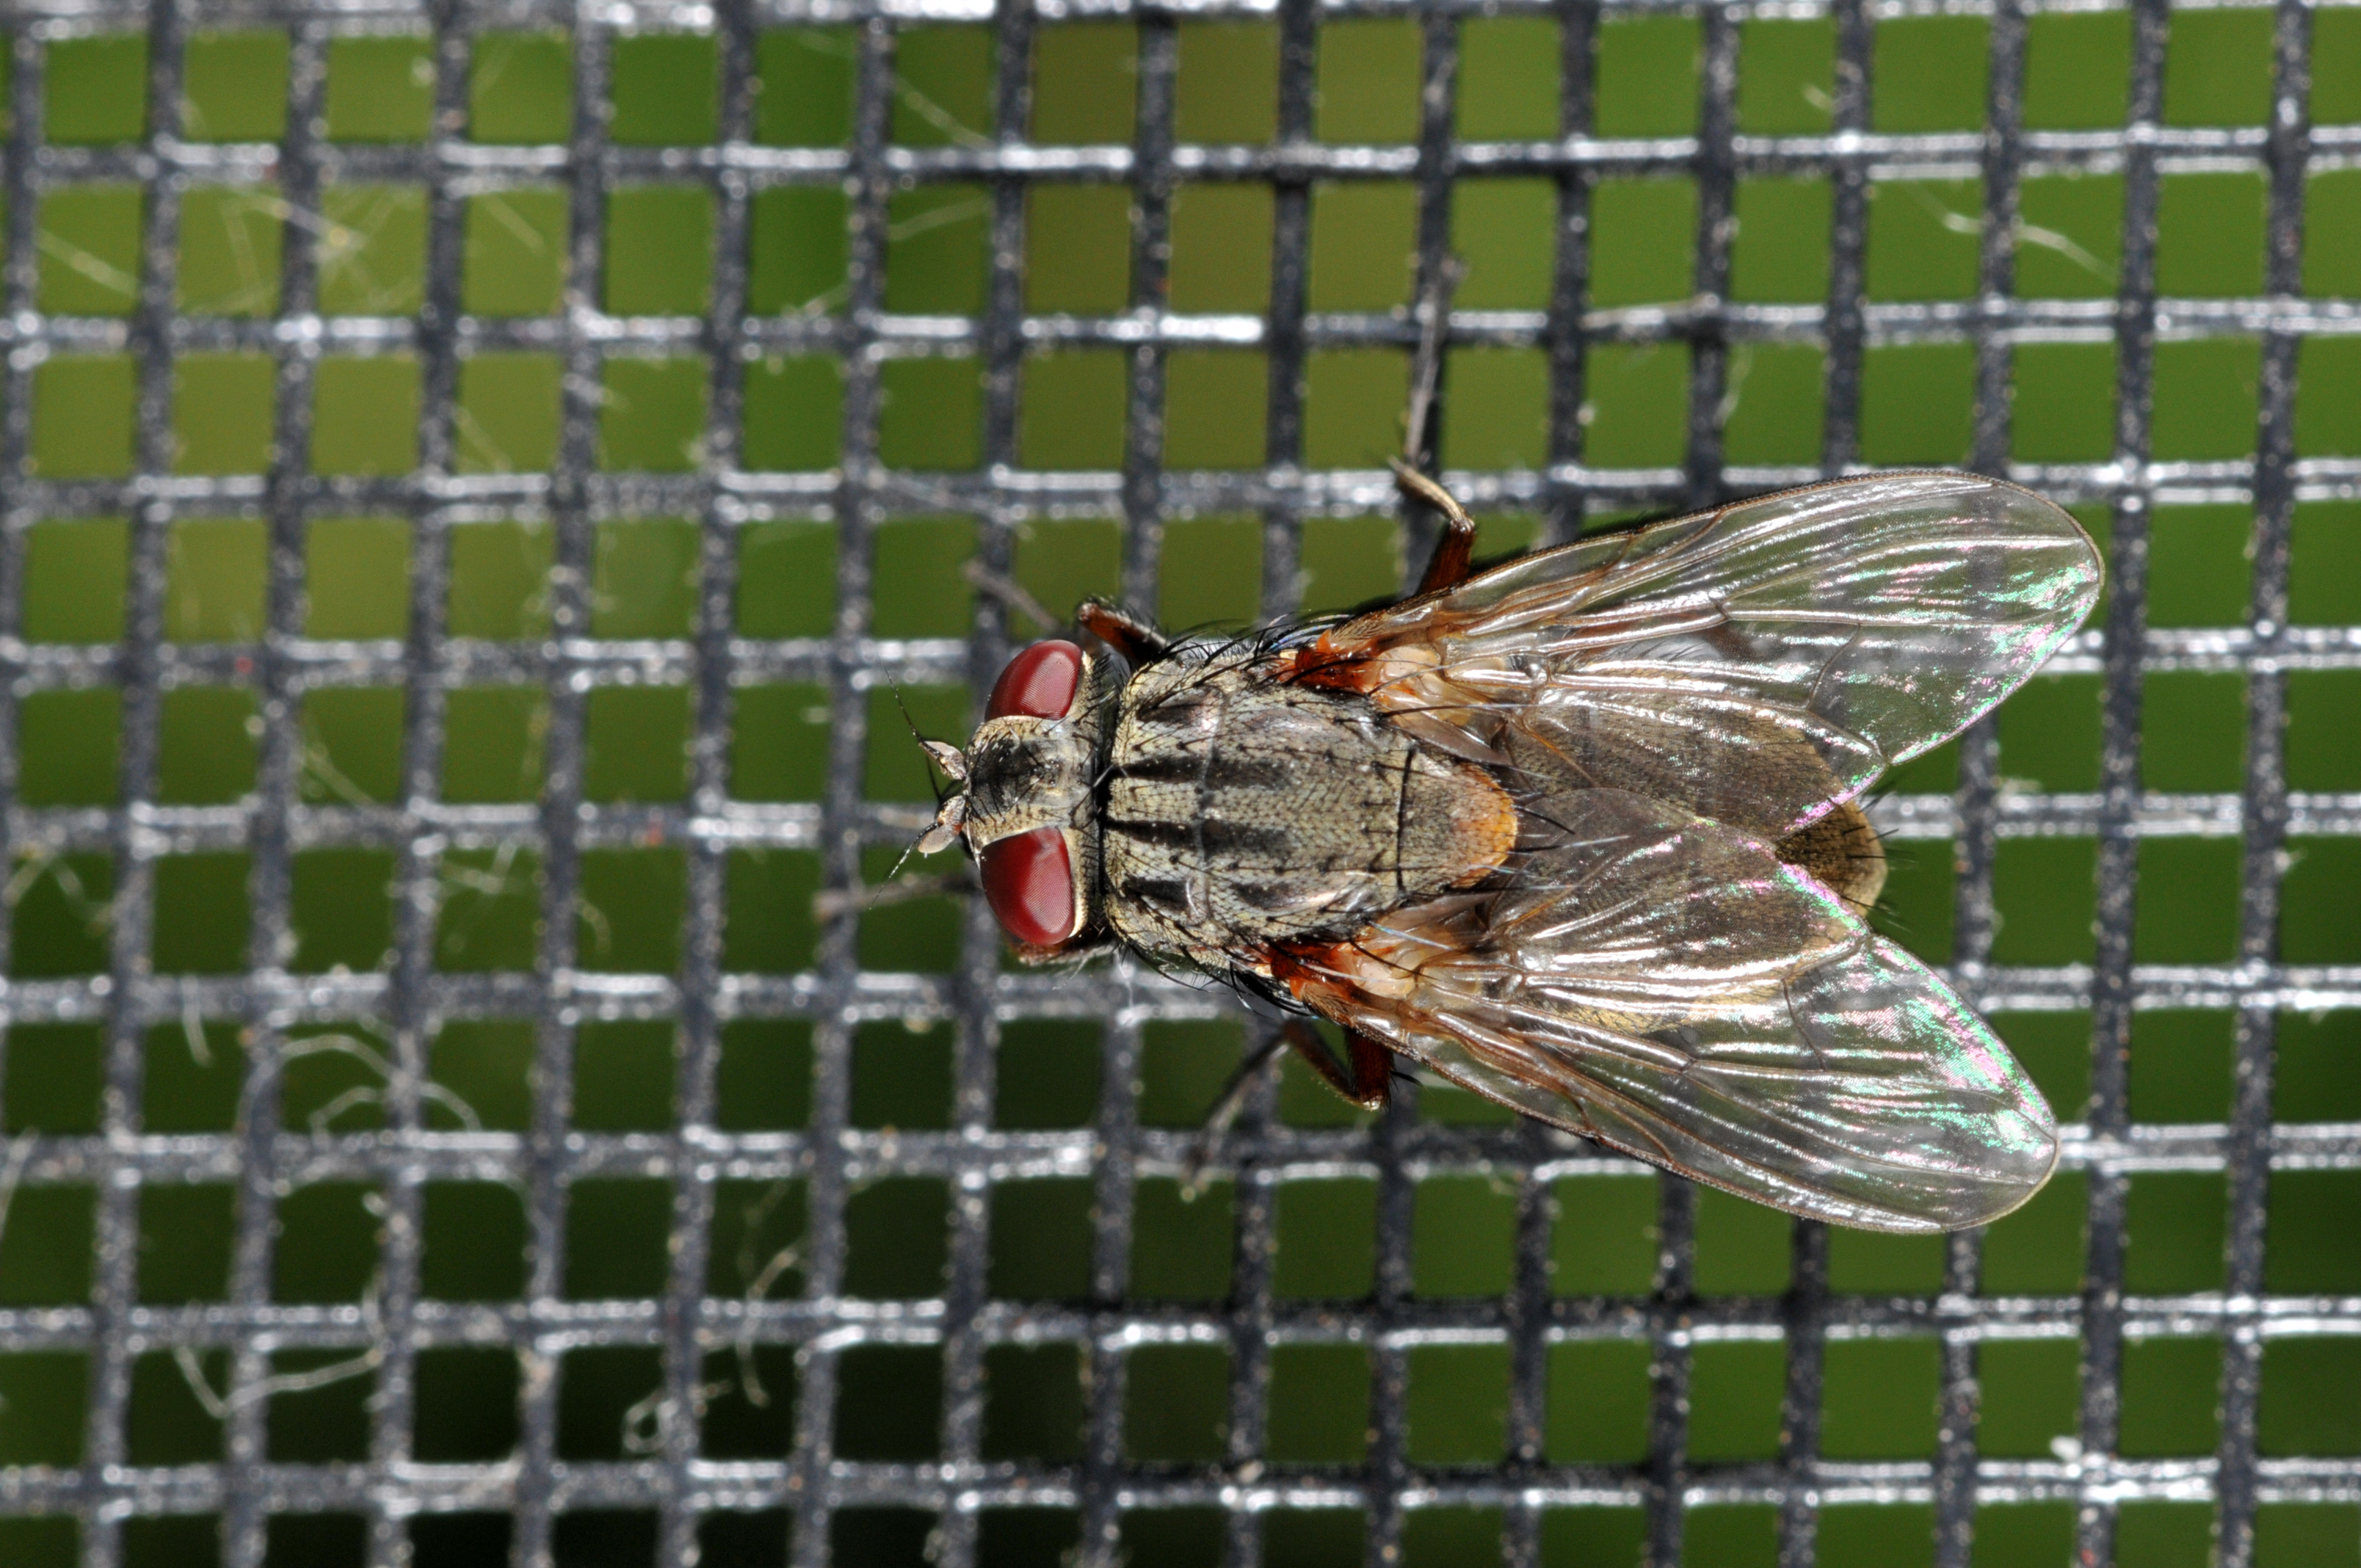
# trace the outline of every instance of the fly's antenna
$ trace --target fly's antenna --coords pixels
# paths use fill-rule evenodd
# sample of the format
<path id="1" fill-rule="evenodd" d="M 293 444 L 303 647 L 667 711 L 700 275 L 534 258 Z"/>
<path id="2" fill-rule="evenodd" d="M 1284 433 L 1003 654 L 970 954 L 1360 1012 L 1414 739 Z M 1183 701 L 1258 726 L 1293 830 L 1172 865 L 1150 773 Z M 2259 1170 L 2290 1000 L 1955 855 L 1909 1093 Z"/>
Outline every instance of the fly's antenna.
<path id="1" fill-rule="evenodd" d="M 919 729 L 896 683 L 888 683 L 898 709 L 921 750 L 931 757 L 933 742 Z M 923 831 L 919 838 L 912 840 L 889 870 L 885 881 L 889 883 L 895 878 L 925 837 Z M 947 797 L 943 787 L 937 783 L 934 769 L 927 771 L 927 780 L 939 812 Z"/>
<path id="2" fill-rule="evenodd" d="M 931 855 L 950 847 L 955 842 L 964 843 L 963 834 L 968 804 L 966 794 L 962 792 L 945 799 L 929 826 L 907 847 L 887 873 L 889 880 L 897 874 L 913 853 Z"/>
<path id="3" fill-rule="evenodd" d="M 953 779 L 963 782 L 966 775 L 964 754 L 947 742 L 935 740 L 925 735 L 917 724 L 896 683 L 888 685 L 898 708 L 919 748 Z M 931 772 L 928 777 L 928 785 L 939 808 L 947 797 L 945 791 L 936 782 Z"/>
<path id="4" fill-rule="evenodd" d="M 963 790 L 952 795 L 937 783 L 930 770 L 928 782 L 939 807 L 933 823 L 906 848 L 888 873 L 889 880 L 897 874 L 913 853 L 935 853 L 959 839 L 968 803 Z M 922 751 L 946 776 L 963 785 L 970 775 L 966 755 L 955 745 L 926 737 L 917 725 L 896 684 L 888 684 L 898 708 Z"/>
<path id="5" fill-rule="evenodd" d="M 884 884 L 891 884 L 898 875 L 902 868 L 917 850 L 919 843 L 926 836 L 922 833 L 918 839 L 915 839 L 907 845 L 888 872 Z"/>
<path id="6" fill-rule="evenodd" d="M 893 695 L 898 709 L 912 735 L 923 747 L 928 739 L 917 726 L 896 683 L 889 683 L 889 689 Z"/>

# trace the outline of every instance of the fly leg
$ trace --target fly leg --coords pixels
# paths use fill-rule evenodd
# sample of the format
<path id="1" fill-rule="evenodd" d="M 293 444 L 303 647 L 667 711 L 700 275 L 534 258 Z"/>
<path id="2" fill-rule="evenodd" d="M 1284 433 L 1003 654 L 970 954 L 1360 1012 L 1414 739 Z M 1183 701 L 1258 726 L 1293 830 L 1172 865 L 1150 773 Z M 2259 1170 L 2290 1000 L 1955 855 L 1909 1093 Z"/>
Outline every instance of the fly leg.
<path id="1" fill-rule="evenodd" d="M 1416 592 L 1419 597 L 1455 587 L 1471 575 L 1476 524 L 1457 501 L 1439 482 L 1398 460 L 1393 465 L 1398 487 L 1406 496 L 1434 508 L 1442 515 L 1443 528 Z"/>
<path id="2" fill-rule="evenodd" d="M 1422 596 L 1455 586 L 1470 575 L 1476 523 L 1441 484 L 1420 470 L 1422 461 L 1431 451 L 1451 301 L 1465 267 L 1455 258 L 1447 258 L 1430 280 L 1417 308 L 1421 332 L 1405 423 L 1404 453 L 1392 466 L 1399 488 L 1412 503 L 1422 503 L 1439 512 L 1443 527 L 1416 593 Z"/>
<path id="3" fill-rule="evenodd" d="M 1073 623 L 1108 643 L 1135 666 L 1160 658 L 1170 648 L 1170 640 L 1149 623 L 1112 604 L 1094 598 L 1083 600 L 1074 613 Z M 1022 613 L 1050 631 L 1065 624 L 1062 619 L 1049 612 L 1018 583 L 972 560 L 964 569 L 964 576 L 980 591 L 1001 604 L 1005 610 Z"/>
<path id="4" fill-rule="evenodd" d="M 1151 624 L 1108 602 L 1090 598 L 1077 607 L 1076 623 L 1114 648 L 1135 669 L 1161 658 L 1170 651 L 1171 641 Z"/>
<path id="5" fill-rule="evenodd" d="M 1050 612 L 1014 579 L 990 570 L 979 561 L 971 559 L 963 568 L 963 574 L 969 582 L 987 597 L 998 602 L 1005 611 L 1016 611 L 1028 617 L 1044 629 L 1054 630 L 1064 623 L 1062 620 Z"/>
<path id="6" fill-rule="evenodd" d="M 1345 1031 L 1345 1053 L 1341 1058 L 1307 1022 L 1293 1020 L 1282 1027 L 1279 1038 L 1292 1049 L 1342 1098 L 1366 1110 L 1381 1110 L 1389 1104 L 1393 1056 L 1383 1045 L 1350 1028 Z"/>
<path id="7" fill-rule="evenodd" d="M 1183 1191 L 1193 1192 L 1199 1188 L 1202 1172 L 1217 1152 L 1223 1137 L 1242 1109 L 1247 1091 L 1281 1048 L 1290 1043 L 1284 1030 L 1273 1036 L 1246 1056 L 1225 1081 L 1194 1144 L 1180 1176 Z"/>
<path id="8" fill-rule="evenodd" d="M 1383 1046 L 1357 1033 L 1347 1030 L 1347 1058 L 1341 1061 L 1312 1026 L 1301 1019 L 1290 1021 L 1239 1064 L 1221 1091 L 1184 1167 L 1181 1179 L 1184 1189 L 1194 1190 L 1218 1149 L 1221 1139 L 1237 1115 L 1253 1083 L 1282 1048 L 1294 1049 L 1334 1091 L 1367 1110 L 1380 1110 L 1389 1103 L 1392 1058 Z"/>
<path id="9" fill-rule="evenodd" d="M 857 914 L 921 898 L 966 894 L 978 890 L 975 882 L 964 867 L 957 872 L 895 878 L 874 884 L 847 890 L 817 892 L 812 897 L 811 905 L 814 919 L 824 922 L 848 914 Z"/>

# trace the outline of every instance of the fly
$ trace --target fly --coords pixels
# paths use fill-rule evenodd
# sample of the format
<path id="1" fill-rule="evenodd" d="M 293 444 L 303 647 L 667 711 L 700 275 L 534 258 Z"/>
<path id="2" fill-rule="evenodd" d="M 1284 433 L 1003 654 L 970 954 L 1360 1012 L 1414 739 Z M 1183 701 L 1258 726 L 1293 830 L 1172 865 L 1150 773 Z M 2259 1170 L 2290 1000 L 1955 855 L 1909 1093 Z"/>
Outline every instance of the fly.
<path id="1" fill-rule="evenodd" d="M 1940 1232 L 1986 1223 L 2023 1204 L 2047 1179 L 2059 1151 L 2054 1114 L 1996 1034 L 1938 976 L 1864 923 L 1886 876 L 1883 850 L 1858 802 L 1886 769 L 1939 745 L 2014 692 L 2081 622 L 2101 591 L 2099 553 L 2067 512 L 2016 486 L 1953 472 L 1892 473 L 1818 484 L 1470 569 L 1473 521 L 1438 485 L 1405 468 L 1403 485 L 1441 510 L 1447 524 L 1417 593 L 1370 613 L 1280 625 L 1236 639 L 1172 639 L 1106 603 L 1085 602 L 1074 635 L 1025 648 L 1004 669 L 968 746 L 927 745 L 958 785 L 918 845 L 929 853 L 964 843 L 995 916 L 1024 958 L 1040 963 L 1117 948 L 1224 979 L 1298 1015 L 1284 1036 L 1348 1100 L 1383 1105 L 1396 1056 L 1520 1112 L 1675 1172 L 1802 1216 L 1879 1231 Z M 1302 1018 L 1339 1025 L 1347 1047 L 1333 1056 Z"/>

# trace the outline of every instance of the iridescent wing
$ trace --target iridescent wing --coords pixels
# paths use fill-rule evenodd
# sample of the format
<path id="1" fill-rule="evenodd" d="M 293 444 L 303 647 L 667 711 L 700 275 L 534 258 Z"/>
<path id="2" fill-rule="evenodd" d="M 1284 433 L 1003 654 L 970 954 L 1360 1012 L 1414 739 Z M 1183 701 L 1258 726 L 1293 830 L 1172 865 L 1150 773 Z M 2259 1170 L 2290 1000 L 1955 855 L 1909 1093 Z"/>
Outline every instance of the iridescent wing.
<path id="1" fill-rule="evenodd" d="M 1884 768 L 1938 745 L 2014 691 L 2077 627 L 2098 597 L 2099 554 L 2073 518 L 2045 499 L 2012 486 L 1962 474 L 1904 473 L 1828 483 L 1543 552 L 1333 629 L 1297 660 L 1305 675 L 1356 685 L 1439 744 L 1521 771 L 1542 793 L 1585 786 L 1629 789 L 1756 833 L 1783 836 L 1861 792 Z"/>
<path id="2" fill-rule="evenodd" d="M 1868 929 L 1818 883 L 1780 862 L 1768 844 L 1664 803 L 1610 789 L 1569 793 L 1505 870 L 1504 886 L 1403 909 L 1323 953 L 1301 956 L 1281 972 L 1302 1001 L 1481 1094 L 1673 1171 L 1806 1217 L 1897 1233 L 1949 1230 L 1985 1223 L 2018 1206 L 2045 1181 L 2058 1152 L 2054 1119 L 2040 1094 L 1999 1039 L 1937 976 Z"/>

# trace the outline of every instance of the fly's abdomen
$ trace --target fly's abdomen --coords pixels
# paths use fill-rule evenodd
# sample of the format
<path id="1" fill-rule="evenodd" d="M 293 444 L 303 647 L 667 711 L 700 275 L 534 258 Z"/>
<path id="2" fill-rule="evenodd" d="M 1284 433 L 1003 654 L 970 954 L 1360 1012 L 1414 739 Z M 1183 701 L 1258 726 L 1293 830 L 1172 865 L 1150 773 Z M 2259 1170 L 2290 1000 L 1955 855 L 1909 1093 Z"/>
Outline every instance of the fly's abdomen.
<path id="1" fill-rule="evenodd" d="M 1102 812 L 1107 916 L 1120 935 L 1143 947 L 1212 957 L 1348 931 L 1394 905 L 1484 875 L 1507 853 L 1515 838 L 1514 812 L 1504 792 L 1477 768 L 1425 751 L 1359 696 L 1279 685 L 1253 669 L 1172 671 L 1149 670 L 1125 696 Z"/>

